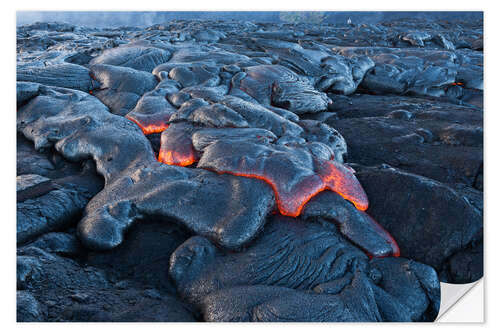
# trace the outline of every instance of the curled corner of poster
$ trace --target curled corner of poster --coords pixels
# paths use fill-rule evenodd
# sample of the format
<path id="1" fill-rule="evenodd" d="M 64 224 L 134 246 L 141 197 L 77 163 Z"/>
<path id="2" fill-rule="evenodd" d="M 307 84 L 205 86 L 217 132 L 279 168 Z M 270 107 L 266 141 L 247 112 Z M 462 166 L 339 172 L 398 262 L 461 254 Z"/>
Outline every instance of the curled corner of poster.
<path id="1" fill-rule="evenodd" d="M 484 322 L 484 279 L 481 279 L 475 282 L 467 284 L 455 284 L 441 283 L 441 305 L 439 313 L 435 322 L 448 323 L 480 323 Z"/>

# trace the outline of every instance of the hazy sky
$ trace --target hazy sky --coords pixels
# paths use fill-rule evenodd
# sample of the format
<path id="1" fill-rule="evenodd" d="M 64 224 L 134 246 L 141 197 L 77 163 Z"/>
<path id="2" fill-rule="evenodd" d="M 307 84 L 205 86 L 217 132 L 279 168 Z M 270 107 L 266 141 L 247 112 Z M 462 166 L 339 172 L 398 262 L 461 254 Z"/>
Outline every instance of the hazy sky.
<path id="1" fill-rule="evenodd" d="M 97 11 L 89 12 L 63 11 L 17 11 L 17 25 L 29 24 L 36 22 L 52 22 L 56 21 L 92 27 L 142 26 L 142 27 L 169 21 L 173 19 L 215 19 L 262 22 L 279 22 L 279 12 L 214 12 L 207 11 L 195 12 L 111 12 L 101 12 Z M 442 19 L 459 19 L 464 20 L 482 18 L 482 12 L 350 12 L 345 11 L 341 12 L 328 12 L 328 23 L 345 23 L 349 16 L 354 23 L 373 23 L 381 21 L 389 21 L 392 19 L 411 18 Z"/>

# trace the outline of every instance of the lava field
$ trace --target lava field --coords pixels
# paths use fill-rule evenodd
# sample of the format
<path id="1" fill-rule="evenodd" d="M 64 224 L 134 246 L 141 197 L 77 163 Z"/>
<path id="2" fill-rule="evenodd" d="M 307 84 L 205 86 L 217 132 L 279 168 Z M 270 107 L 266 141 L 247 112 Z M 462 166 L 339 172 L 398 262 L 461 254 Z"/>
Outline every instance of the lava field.
<path id="1" fill-rule="evenodd" d="M 297 24 L 224 21 L 176 20 L 147 27 L 91 28 L 62 23 L 36 23 L 17 27 L 17 321 L 164 321 L 300 321 L 434 321 L 440 309 L 440 282 L 463 284 L 475 281 L 483 276 L 483 22 L 403 20 L 370 24 Z"/>

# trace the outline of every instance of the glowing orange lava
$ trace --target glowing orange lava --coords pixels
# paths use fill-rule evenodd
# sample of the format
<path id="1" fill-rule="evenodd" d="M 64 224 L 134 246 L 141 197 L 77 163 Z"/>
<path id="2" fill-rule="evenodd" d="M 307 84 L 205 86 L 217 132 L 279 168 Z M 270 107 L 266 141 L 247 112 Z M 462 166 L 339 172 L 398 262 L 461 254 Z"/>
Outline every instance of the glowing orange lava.
<path id="1" fill-rule="evenodd" d="M 366 210 L 368 207 L 368 200 L 366 194 L 357 180 L 350 170 L 337 162 L 316 160 L 317 165 L 319 170 L 318 174 L 306 177 L 296 184 L 288 191 L 284 189 L 284 185 L 277 182 L 272 176 L 258 173 L 231 171 L 218 171 L 219 174 L 227 173 L 232 175 L 263 180 L 271 186 L 275 193 L 278 208 L 281 214 L 286 216 L 295 217 L 299 216 L 305 204 L 313 197 L 322 191 L 329 189 L 337 193 L 347 200 L 353 203 L 358 210 Z"/>
<path id="2" fill-rule="evenodd" d="M 139 126 L 145 135 L 156 133 L 160 133 L 169 127 L 168 121 L 171 115 L 156 114 L 152 115 L 132 114 L 129 113 L 124 117 L 132 121 Z"/>
<path id="3" fill-rule="evenodd" d="M 186 166 L 188 166 L 196 162 L 196 159 L 194 155 L 194 152 L 187 155 L 183 155 L 178 153 L 178 152 L 168 150 L 160 149 L 159 155 L 158 157 L 158 161 L 169 165 Z"/>
<path id="4" fill-rule="evenodd" d="M 288 174 L 292 170 L 299 173 L 298 179 L 291 178 L 287 175 L 287 170 L 282 168 L 283 164 L 287 162 L 279 157 L 272 158 L 268 155 L 260 159 L 244 158 L 233 160 L 234 164 L 221 164 L 225 167 L 213 167 L 204 166 L 204 168 L 218 173 L 257 179 L 265 181 L 274 191 L 278 210 L 281 215 L 293 217 L 298 217 L 309 200 L 322 191 L 327 190 L 333 191 L 352 203 L 358 210 L 365 211 L 368 207 L 368 199 L 361 185 L 355 176 L 352 168 L 332 160 L 313 159 L 314 173 L 308 172 L 301 174 L 300 166 L 294 166 L 298 169 L 288 169 Z M 191 140 L 191 133 L 184 128 L 173 126 L 162 133 L 161 144 L 158 161 L 166 164 L 181 166 L 188 166 L 198 161 L 198 157 Z M 393 256 L 398 257 L 400 253 L 399 247 L 391 235 L 371 217 L 372 229 L 390 245 Z M 377 255 L 367 252 L 371 259 Z M 290 179 L 294 179 L 291 183 Z"/>
<path id="5" fill-rule="evenodd" d="M 162 133 L 161 142 L 161 147 L 159 152 L 158 161 L 170 165 L 185 166 L 189 166 L 197 161 L 196 154 L 192 143 L 190 134 L 180 131 L 174 129 L 173 131 L 167 130 Z"/>
<path id="6" fill-rule="evenodd" d="M 337 193 L 347 200 L 353 203 L 357 209 L 364 211 L 368 209 L 368 199 L 363 189 L 352 171 L 352 168 L 348 168 L 340 163 L 333 161 L 316 160 L 316 164 L 318 169 L 318 173 L 325 185 L 325 189 L 329 189 Z"/>

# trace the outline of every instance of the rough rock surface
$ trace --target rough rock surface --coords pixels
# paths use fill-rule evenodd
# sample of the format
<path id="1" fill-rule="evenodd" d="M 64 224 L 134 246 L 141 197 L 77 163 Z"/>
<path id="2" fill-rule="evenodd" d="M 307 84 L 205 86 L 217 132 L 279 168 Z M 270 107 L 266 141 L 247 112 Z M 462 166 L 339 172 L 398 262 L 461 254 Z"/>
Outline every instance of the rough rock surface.
<path id="1" fill-rule="evenodd" d="M 138 70 L 150 72 L 158 65 L 167 62 L 170 57 L 170 52 L 166 50 L 154 47 L 127 45 L 123 45 L 120 47 L 105 50 L 102 54 L 90 61 L 89 65 L 105 64 L 123 67 L 129 67 Z"/>
<path id="2" fill-rule="evenodd" d="M 107 278 L 106 271 L 90 266 L 83 265 L 71 259 L 48 253 L 39 248 L 31 246 L 18 249 L 18 257 L 17 264 L 18 276 L 22 275 L 24 283 L 20 286 L 18 278 L 18 296 L 18 319 L 27 319 L 27 321 L 176 321 L 191 321 L 195 320 L 188 306 L 177 300 L 167 292 L 162 292 L 132 281 L 128 283 Z M 26 267 L 31 268 L 28 272 Z"/>
<path id="3" fill-rule="evenodd" d="M 142 130 L 145 134 L 160 133 L 168 127 L 168 123 L 171 117 L 177 110 L 169 102 L 165 96 L 170 96 L 178 91 L 178 85 L 175 81 L 167 80 L 163 80 L 153 90 L 146 93 L 140 98 L 135 106 L 126 116 L 129 119 L 136 123 Z"/>
<path id="4" fill-rule="evenodd" d="M 274 204 L 274 195 L 271 189 L 263 182 L 230 175 L 219 176 L 208 171 L 163 165 L 157 162 L 150 166 L 140 169 L 107 185 L 104 190 L 97 194 L 87 206 L 83 217 L 78 226 L 78 233 L 85 245 L 97 249 L 109 249 L 118 245 L 123 241 L 126 229 L 142 218 L 158 217 L 168 223 L 179 223 L 194 232 L 211 238 L 221 245 L 232 248 L 236 248 L 251 240 L 263 225 Z"/>
<path id="5" fill-rule="evenodd" d="M 157 83 L 155 76 L 150 73 L 136 70 L 126 67 L 116 66 L 101 64 L 92 65 L 90 74 L 101 84 L 98 90 L 92 92 L 102 103 L 110 108 L 111 112 L 122 116 L 133 110 L 142 95 L 147 92 L 153 90 Z"/>
<path id="6" fill-rule="evenodd" d="M 482 21 L 454 22 L 393 21 L 376 24 L 293 24 L 177 20 L 148 27 L 90 28 L 58 23 L 37 23 L 17 28 L 17 321 L 433 321 L 439 311 L 440 295 L 439 282 L 468 283 L 483 277 L 483 68 Z"/>
<path id="7" fill-rule="evenodd" d="M 420 176 L 404 172 L 391 168 L 359 168 L 357 176 L 368 194 L 378 192 L 380 188 L 384 188 L 386 192 L 384 196 L 371 196 L 372 200 L 368 212 L 387 230 L 393 235 L 400 245 L 401 255 L 435 267 L 439 272 L 448 260 L 457 253 L 471 246 L 482 239 L 483 218 L 481 198 L 481 193 L 472 189 L 467 190 L 459 187 L 454 187 Z M 455 270 L 458 275 L 457 280 L 464 280 L 462 276 L 472 274 L 477 268 L 473 265 L 469 268 L 464 266 L 462 271 Z M 478 260 L 478 265 L 483 260 Z"/>
<path id="8" fill-rule="evenodd" d="M 483 156 L 482 129 L 483 113 L 477 107 L 457 105 L 447 102 L 437 103 L 433 101 L 420 98 L 400 97 L 396 99 L 386 96 L 355 95 L 336 100 L 334 109 L 338 117 L 329 117 L 325 122 L 339 131 L 348 143 L 348 161 L 369 166 L 387 164 L 415 174 L 422 175 L 446 183 L 462 183 L 482 190 L 482 181 L 478 181 L 478 175 L 482 173 Z"/>
<path id="9" fill-rule="evenodd" d="M 87 92 L 95 89 L 99 87 L 99 83 L 90 76 L 90 71 L 86 68 L 79 65 L 68 63 L 61 64 L 57 64 L 41 68 L 42 67 L 25 68 L 17 70 L 17 81 L 21 81 L 32 82 L 52 86 L 63 87 L 65 88 L 76 89 Z"/>
<path id="10" fill-rule="evenodd" d="M 365 254 L 344 240 L 334 226 L 327 224 L 321 225 L 283 217 L 276 217 L 266 225 L 262 235 L 242 253 L 220 251 L 206 239 L 198 236 L 189 239 L 175 251 L 171 258 L 170 275 L 173 279 L 181 296 L 201 309 L 204 319 L 212 321 L 285 321 L 289 320 L 308 321 L 379 321 L 384 318 L 393 321 L 423 320 L 427 315 L 431 319 L 439 309 L 439 285 L 436 272 L 430 267 L 403 259 L 387 258 L 369 261 Z M 398 285 L 414 285 L 406 289 L 400 289 L 391 284 L 396 280 Z M 308 303 L 311 308 L 304 309 L 301 304 Z M 345 311 L 338 310 L 345 307 Z M 411 303 L 410 298 L 416 303 Z"/>
<path id="11" fill-rule="evenodd" d="M 239 89 L 242 90 L 262 104 L 265 105 L 271 104 L 278 107 L 282 107 L 298 114 L 307 113 L 314 113 L 326 110 L 329 100 L 326 94 L 318 92 L 314 88 L 306 79 L 298 77 L 294 72 L 282 66 L 270 65 L 261 65 L 246 68 L 245 75 L 239 82 Z"/>
<path id="12" fill-rule="evenodd" d="M 51 179 L 35 174 L 25 174 L 17 177 L 17 243 L 22 244 L 42 234 L 52 231 L 60 230 L 75 224 L 80 216 L 83 209 L 88 202 L 102 187 L 102 182 L 100 178 L 96 176 L 94 168 L 86 168 L 81 174 L 55 179 Z"/>

